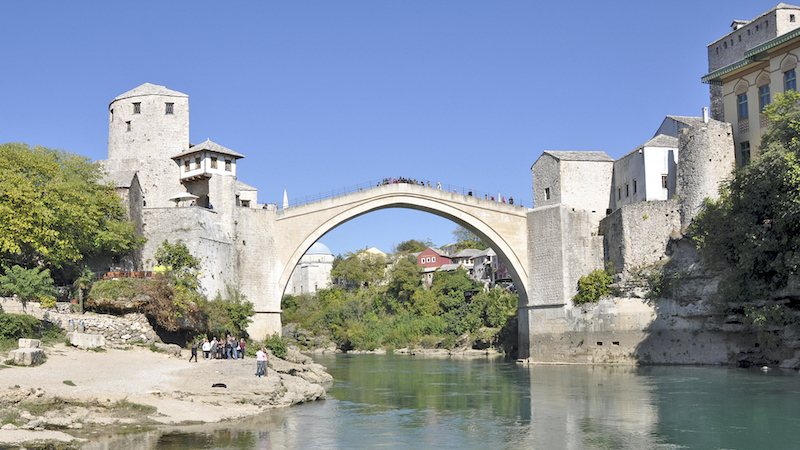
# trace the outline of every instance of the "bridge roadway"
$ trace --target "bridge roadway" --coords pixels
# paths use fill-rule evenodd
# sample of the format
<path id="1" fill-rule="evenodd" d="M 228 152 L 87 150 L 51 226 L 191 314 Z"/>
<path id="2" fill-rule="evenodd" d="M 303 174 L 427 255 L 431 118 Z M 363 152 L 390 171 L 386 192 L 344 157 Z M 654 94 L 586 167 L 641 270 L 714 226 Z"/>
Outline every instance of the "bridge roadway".
<path id="1" fill-rule="evenodd" d="M 259 245 L 243 247 L 245 259 L 252 268 L 260 273 L 243 274 L 241 285 L 248 298 L 253 300 L 257 314 L 250 330 L 252 334 L 280 332 L 280 301 L 293 270 L 297 263 L 310 246 L 328 232 L 354 218 L 375 211 L 388 208 L 405 208 L 423 211 L 448 219 L 472 231 L 492 247 L 502 259 L 517 289 L 520 306 L 528 305 L 528 227 L 527 214 L 532 210 L 524 207 L 412 184 L 397 183 L 384 185 L 344 195 L 274 211 L 274 220 L 260 215 L 266 222 L 253 224 L 246 228 L 263 230 L 257 235 L 250 238 Z"/>

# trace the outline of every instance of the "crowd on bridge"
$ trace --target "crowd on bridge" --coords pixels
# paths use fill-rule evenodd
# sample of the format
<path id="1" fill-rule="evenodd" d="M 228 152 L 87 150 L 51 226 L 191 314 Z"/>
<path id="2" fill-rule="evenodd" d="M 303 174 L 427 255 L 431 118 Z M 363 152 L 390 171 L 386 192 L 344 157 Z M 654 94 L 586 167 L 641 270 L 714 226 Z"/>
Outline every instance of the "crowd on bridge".
<path id="1" fill-rule="evenodd" d="M 430 181 L 427 182 L 410 178 L 398 177 L 399 178 L 391 177 L 389 178 L 385 178 L 377 186 L 402 183 L 422 186 L 433 187 Z M 514 202 L 513 197 L 509 197 L 507 202 L 505 197 L 498 195 L 497 200 L 496 198 L 485 193 L 484 198 L 488 200 L 506 203 L 513 206 Z M 436 189 L 442 190 L 442 184 L 438 182 L 436 184 Z M 473 192 L 471 188 L 465 195 L 469 196 L 473 196 Z M 454 189 L 453 192 L 458 193 L 458 189 Z"/>

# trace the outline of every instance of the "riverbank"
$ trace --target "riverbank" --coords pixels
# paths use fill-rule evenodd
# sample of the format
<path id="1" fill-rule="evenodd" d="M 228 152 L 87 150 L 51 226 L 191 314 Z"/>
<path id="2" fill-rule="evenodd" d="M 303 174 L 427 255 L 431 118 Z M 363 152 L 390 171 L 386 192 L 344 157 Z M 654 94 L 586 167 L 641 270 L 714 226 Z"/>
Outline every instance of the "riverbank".
<path id="1" fill-rule="evenodd" d="M 182 357 L 152 352 L 149 348 L 134 346 L 123 349 L 108 349 L 100 352 L 81 350 L 61 344 L 45 348 L 47 360 L 37 367 L 3 366 L 0 372 L 0 415 L 4 424 L 0 429 L 0 446 L 43 441 L 70 442 L 86 428 L 216 422 L 254 415 L 268 409 L 316 400 L 325 397 L 325 386 L 334 381 L 323 366 L 314 363 L 309 357 L 290 351 L 286 361 L 271 356 L 267 376 L 255 377 L 256 364 L 253 358 L 242 360 L 203 360 L 201 355 L 199 362 L 188 363 L 188 352 L 184 351 Z M 211 387 L 220 383 L 226 387 Z"/>

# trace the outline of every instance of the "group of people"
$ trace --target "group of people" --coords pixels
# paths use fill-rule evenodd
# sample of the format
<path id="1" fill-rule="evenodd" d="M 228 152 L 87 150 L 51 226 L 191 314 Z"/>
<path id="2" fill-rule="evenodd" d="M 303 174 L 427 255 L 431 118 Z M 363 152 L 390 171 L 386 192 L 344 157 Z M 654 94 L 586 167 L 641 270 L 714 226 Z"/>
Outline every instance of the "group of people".
<path id="1" fill-rule="evenodd" d="M 193 359 L 197 363 L 198 347 L 203 351 L 204 360 L 213 359 L 244 359 L 245 355 L 245 348 L 246 344 L 244 338 L 238 339 L 228 334 L 227 339 L 217 340 L 216 336 L 210 341 L 205 337 L 201 345 L 196 339 L 192 344 L 189 362 Z M 255 376 L 260 377 L 267 375 L 268 359 L 267 347 L 260 347 L 256 353 L 257 370 Z"/>
<path id="2" fill-rule="evenodd" d="M 192 346 L 192 357 L 190 357 L 190 363 L 193 357 L 197 363 L 197 350 L 198 346 L 202 349 L 204 359 L 244 359 L 246 344 L 244 338 L 238 339 L 228 334 L 227 339 L 218 340 L 215 336 L 210 342 L 206 337 L 200 345 L 196 340 Z"/>
<path id="3" fill-rule="evenodd" d="M 411 179 L 401 177 L 397 178 L 384 178 L 381 184 L 382 185 L 395 184 L 399 183 L 412 184 L 416 185 L 425 186 L 426 183 L 422 181 L 418 181 L 415 179 Z M 427 180 L 427 187 L 431 187 L 431 182 Z M 436 186 L 441 186 L 438 182 Z"/>

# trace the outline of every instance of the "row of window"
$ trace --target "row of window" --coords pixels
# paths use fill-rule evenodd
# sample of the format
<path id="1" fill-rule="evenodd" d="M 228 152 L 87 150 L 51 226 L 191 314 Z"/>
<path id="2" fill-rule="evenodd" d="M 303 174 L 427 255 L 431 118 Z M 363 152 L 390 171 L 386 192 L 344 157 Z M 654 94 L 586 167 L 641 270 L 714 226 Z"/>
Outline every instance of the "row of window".
<path id="1" fill-rule="evenodd" d="M 195 170 L 200 169 L 201 165 L 202 158 L 198 157 L 194 158 L 195 166 Z M 232 167 L 232 161 L 226 158 L 225 163 L 225 171 L 231 171 Z M 184 172 L 190 171 L 191 161 L 188 159 L 184 161 Z M 211 157 L 211 168 L 216 169 L 217 167 L 218 157 Z"/>
<path id="2" fill-rule="evenodd" d="M 789 22 L 796 22 L 796 18 L 794 14 L 789 14 Z M 765 31 L 769 25 L 769 21 L 765 20 L 763 27 Z M 728 42 L 727 40 L 723 42 L 723 49 L 728 49 Z M 738 42 L 742 42 L 742 36 L 740 33 L 738 36 Z M 747 35 L 750 36 L 751 34 L 751 28 L 747 28 Z M 755 27 L 755 31 L 759 31 L 760 25 L 756 24 Z M 732 49 L 734 45 L 734 40 L 731 38 L 730 43 Z M 715 50 L 717 55 L 719 53 L 720 47 L 718 45 Z"/>
<path id="3" fill-rule="evenodd" d="M 434 256 L 432 257 L 424 257 L 420 258 L 420 264 L 422 264 L 436 262 L 436 257 Z"/>
<path id="4" fill-rule="evenodd" d="M 661 176 L 662 188 L 668 189 L 668 175 L 665 174 Z M 629 183 L 625 183 L 625 196 L 626 198 L 630 196 L 630 187 Z M 633 194 L 635 195 L 638 190 L 638 184 L 636 178 L 633 181 Z M 621 200 L 622 196 L 621 186 L 618 186 L 618 200 Z"/>
<path id="5" fill-rule="evenodd" d="M 174 103 L 167 102 L 166 104 L 165 102 L 165 113 L 166 115 L 170 115 L 174 114 Z M 133 114 L 141 114 L 141 102 L 134 102 L 133 105 Z"/>
<path id="6" fill-rule="evenodd" d="M 744 120 L 749 117 L 748 108 L 748 102 L 747 93 L 744 93 L 737 96 L 737 102 L 738 120 Z M 763 112 L 765 107 L 770 104 L 770 88 L 768 84 L 759 88 L 759 111 Z M 796 73 L 795 68 L 784 73 L 784 91 L 796 90 Z"/>

